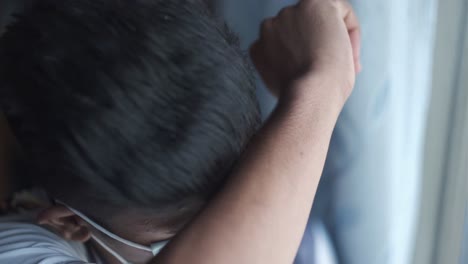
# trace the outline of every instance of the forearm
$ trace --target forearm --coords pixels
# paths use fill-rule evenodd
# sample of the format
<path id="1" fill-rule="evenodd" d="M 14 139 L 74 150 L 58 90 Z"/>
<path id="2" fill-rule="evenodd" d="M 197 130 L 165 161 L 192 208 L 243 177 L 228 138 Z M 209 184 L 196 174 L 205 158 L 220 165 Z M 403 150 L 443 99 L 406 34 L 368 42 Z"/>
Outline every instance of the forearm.
<path id="1" fill-rule="evenodd" d="M 317 92 L 327 89 L 316 89 L 311 85 L 326 85 L 320 82 L 308 83 L 298 85 L 307 86 L 297 90 L 309 90 L 292 99 L 280 104 L 268 121 L 251 143 L 234 173 L 221 192 L 193 222 L 190 226 L 175 239 L 154 263 L 234 263 L 292 263 L 302 237 L 308 216 L 322 171 L 332 131 L 340 109 L 329 104 L 330 100 L 323 100 L 324 95 Z"/>

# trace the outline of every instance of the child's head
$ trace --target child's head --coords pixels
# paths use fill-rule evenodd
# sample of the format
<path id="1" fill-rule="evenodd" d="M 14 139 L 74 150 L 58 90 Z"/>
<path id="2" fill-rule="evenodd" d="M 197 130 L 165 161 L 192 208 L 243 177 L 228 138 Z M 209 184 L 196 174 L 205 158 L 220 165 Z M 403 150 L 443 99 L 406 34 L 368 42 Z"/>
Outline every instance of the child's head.
<path id="1" fill-rule="evenodd" d="M 135 225 L 141 225 L 140 229 L 155 230 L 171 233 L 186 223 L 220 187 L 259 124 L 259 118 L 252 73 L 236 43 L 236 39 L 223 24 L 212 17 L 201 5 L 185 0 L 40 0 L 13 23 L 0 41 L 0 102 L 21 145 L 29 175 L 54 198 L 60 199 L 123 236 L 135 233 Z M 143 234 L 139 237 L 126 237 L 141 242 L 153 239 Z M 126 224 L 118 219 L 127 219 Z"/>

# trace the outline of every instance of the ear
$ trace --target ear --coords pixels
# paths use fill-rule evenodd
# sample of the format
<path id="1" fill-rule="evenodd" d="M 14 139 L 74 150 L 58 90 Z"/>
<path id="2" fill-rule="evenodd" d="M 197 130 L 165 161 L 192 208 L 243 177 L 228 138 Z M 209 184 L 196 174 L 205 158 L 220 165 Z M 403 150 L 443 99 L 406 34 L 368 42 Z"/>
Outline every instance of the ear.
<path id="1" fill-rule="evenodd" d="M 50 227 L 64 238 L 64 239 L 73 241 L 82 242 L 87 242 L 91 237 L 91 231 L 88 227 L 85 221 L 64 206 L 60 205 L 54 205 L 45 209 L 39 213 L 37 220 L 38 224 Z"/>

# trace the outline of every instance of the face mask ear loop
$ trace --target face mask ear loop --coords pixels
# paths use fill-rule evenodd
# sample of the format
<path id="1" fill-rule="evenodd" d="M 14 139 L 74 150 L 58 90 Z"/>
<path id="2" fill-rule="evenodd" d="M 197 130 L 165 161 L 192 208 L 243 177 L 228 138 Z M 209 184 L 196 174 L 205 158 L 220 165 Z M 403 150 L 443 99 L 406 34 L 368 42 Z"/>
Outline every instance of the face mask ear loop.
<path id="1" fill-rule="evenodd" d="M 67 207 L 68 209 L 77 215 L 85 221 L 94 227 L 98 230 L 105 234 L 109 237 L 129 246 L 149 252 L 153 252 L 153 250 L 149 247 L 145 246 L 129 241 L 114 234 L 110 232 L 80 212 L 72 208 L 66 204 L 56 199 L 56 203 L 60 204 Z"/>
<path id="2" fill-rule="evenodd" d="M 123 264 L 131 264 L 131 263 L 126 261 L 126 260 L 113 250 L 109 247 L 102 241 L 93 235 L 91 237 L 101 246 L 108 252 L 111 254 L 119 261 Z"/>

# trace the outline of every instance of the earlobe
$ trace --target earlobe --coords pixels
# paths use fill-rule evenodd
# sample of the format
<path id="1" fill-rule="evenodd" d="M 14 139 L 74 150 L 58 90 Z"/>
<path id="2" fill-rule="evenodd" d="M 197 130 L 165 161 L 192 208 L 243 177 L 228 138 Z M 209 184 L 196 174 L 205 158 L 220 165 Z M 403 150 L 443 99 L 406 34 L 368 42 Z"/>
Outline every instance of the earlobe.
<path id="1" fill-rule="evenodd" d="M 37 219 L 38 224 L 46 226 L 52 229 L 64 239 L 69 240 L 80 242 L 85 242 L 89 240 L 91 236 L 91 232 L 84 221 L 81 218 L 64 206 L 60 205 L 53 205 L 41 211 L 38 216 Z"/>

